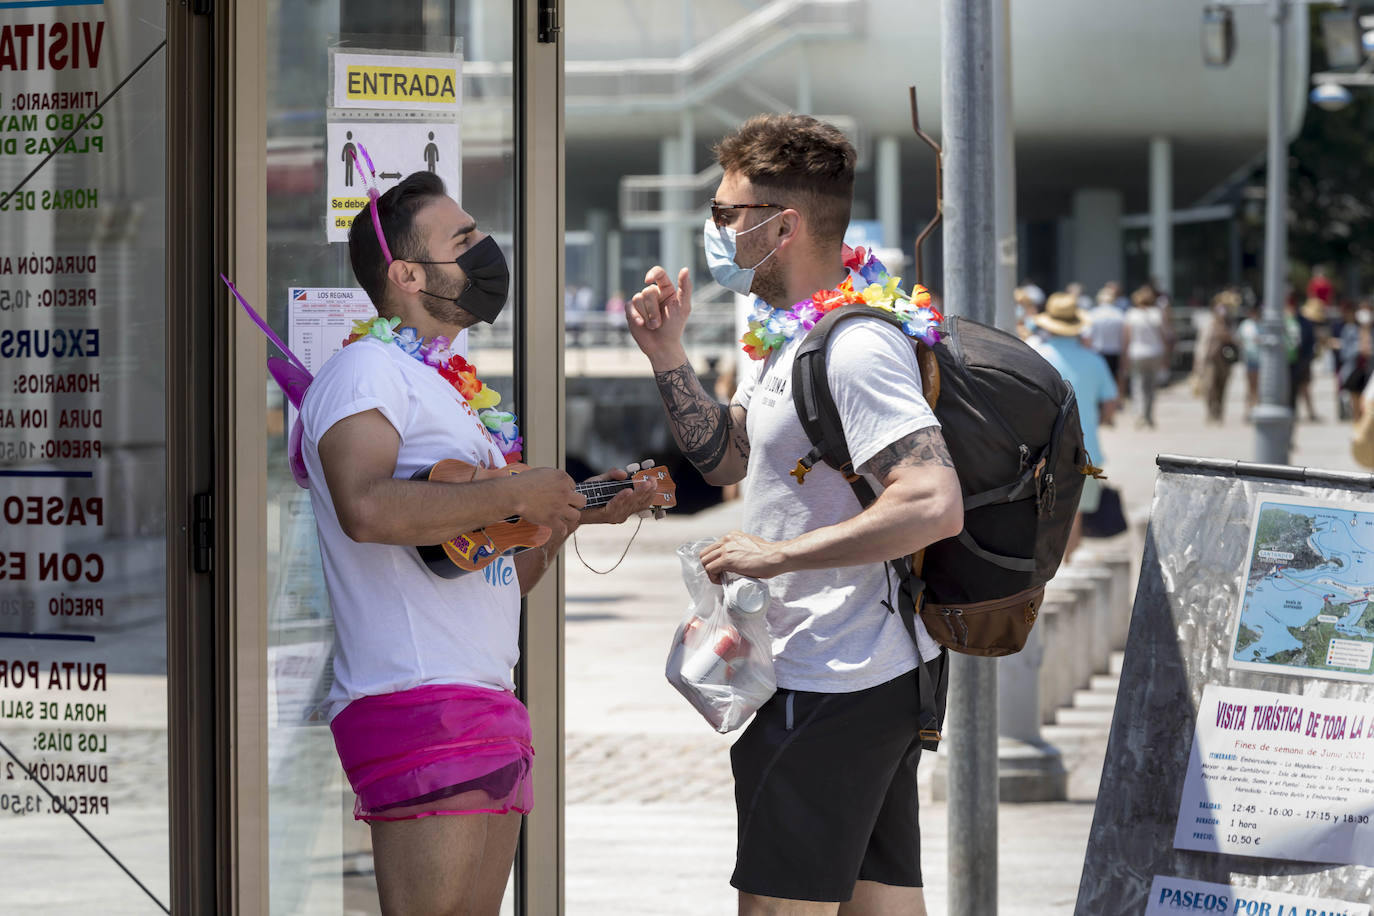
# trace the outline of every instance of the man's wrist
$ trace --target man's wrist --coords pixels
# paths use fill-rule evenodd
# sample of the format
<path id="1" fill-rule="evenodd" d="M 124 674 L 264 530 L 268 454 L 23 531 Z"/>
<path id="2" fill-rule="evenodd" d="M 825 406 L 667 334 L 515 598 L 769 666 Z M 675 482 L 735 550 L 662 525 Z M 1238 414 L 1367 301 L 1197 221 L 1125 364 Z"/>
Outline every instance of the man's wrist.
<path id="1" fill-rule="evenodd" d="M 666 348 L 650 353 L 646 353 L 649 359 L 652 371 L 658 373 L 674 370 L 689 362 L 685 349 L 680 346 Z"/>

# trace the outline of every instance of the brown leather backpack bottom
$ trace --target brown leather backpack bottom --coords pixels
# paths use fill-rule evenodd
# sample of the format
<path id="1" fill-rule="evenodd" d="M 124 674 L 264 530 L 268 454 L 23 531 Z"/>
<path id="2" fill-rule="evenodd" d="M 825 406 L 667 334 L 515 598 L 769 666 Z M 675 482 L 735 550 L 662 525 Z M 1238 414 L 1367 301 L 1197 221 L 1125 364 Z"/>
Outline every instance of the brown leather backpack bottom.
<path id="1" fill-rule="evenodd" d="M 1044 586 L 1037 586 L 1008 597 L 961 605 L 922 603 L 920 616 L 932 638 L 938 643 L 954 651 L 975 656 L 998 657 L 1016 653 L 1023 648 L 1038 614 L 1044 595 Z"/>

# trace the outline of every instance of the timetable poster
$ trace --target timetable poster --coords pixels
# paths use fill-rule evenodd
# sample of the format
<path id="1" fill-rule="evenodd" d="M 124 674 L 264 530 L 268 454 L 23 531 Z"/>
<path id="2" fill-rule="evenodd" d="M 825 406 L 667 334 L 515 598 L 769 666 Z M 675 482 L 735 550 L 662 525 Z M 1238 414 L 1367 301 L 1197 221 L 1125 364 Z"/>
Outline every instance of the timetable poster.
<path id="1" fill-rule="evenodd" d="M 1174 848 L 1248 856 L 1374 867 L 1374 703 L 1274 693 L 1208 684 L 1204 687 L 1176 825 Z"/>

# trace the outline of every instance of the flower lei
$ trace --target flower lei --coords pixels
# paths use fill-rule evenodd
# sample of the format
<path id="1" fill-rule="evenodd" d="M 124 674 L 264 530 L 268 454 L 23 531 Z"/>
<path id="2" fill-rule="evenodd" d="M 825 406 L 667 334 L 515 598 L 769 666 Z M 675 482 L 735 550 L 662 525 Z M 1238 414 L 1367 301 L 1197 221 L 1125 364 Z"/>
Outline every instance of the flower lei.
<path id="1" fill-rule="evenodd" d="M 416 330 L 410 327 L 397 330 L 400 317 L 380 317 L 354 321 L 352 331 L 344 342 L 345 346 L 369 336 L 375 337 L 385 343 L 392 343 L 417 360 L 434 368 L 461 396 L 475 414 L 502 453 L 507 463 L 520 462 L 523 443 L 514 413 L 495 409 L 502 399 L 498 393 L 478 379 L 474 367 L 461 356 L 450 351 L 450 338 L 438 336 L 427 342 L 420 339 Z"/>
<path id="2" fill-rule="evenodd" d="M 861 304 L 893 312 L 901 318 L 903 330 L 910 336 L 932 346 L 940 340 L 938 326 L 944 317 L 932 306 L 930 292 L 922 285 L 914 285 L 910 296 L 899 287 L 900 278 L 889 276 L 885 266 L 870 252 L 861 247 L 844 246 L 844 266 L 852 272 L 836 289 L 819 291 L 785 311 L 756 300 L 749 322 L 749 329 L 741 339 L 745 353 L 752 359 L 761 360 L 795 336 L 809 332 L 825 313 L 844 305 Z M 861 289 L 854 288 L 854 273 L 869 284 Z"/>

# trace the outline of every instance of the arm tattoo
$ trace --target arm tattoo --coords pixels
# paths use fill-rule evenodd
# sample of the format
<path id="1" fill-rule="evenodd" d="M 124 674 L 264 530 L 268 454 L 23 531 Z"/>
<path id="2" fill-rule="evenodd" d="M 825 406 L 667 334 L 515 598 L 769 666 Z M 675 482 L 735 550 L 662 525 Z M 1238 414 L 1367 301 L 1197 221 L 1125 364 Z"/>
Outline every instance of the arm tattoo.
<path id="1" fill-rule="evenodd" d="M 730 443 L 731 421 L 729 408 L 717 401 L 706 392 L 688 362 L 674 369 L 655 373 L 655 381 L 666 410 L 672 431 L 685 457 L 703 474 L 711 472 L 721 464 Z"/>
<path id="2" fill-rule="evenodd" d="M 750 453 L 750 445 L 745 421 L 746 411 L 742 406 L 732 403 L 728 411 L 728 419 L 732 433 L 731 440 L 736 452 L 747 465 Z"/>
<path id="3" fill-rule="evenodd" d="M 939 427 L 928 427 L 916 431 L 883 448 L 869 460 L 868 467 L 871 473 L 880 480 L 884 480 L 898 467 L 927 465 L 953 468 L 954 464 Z"/>

